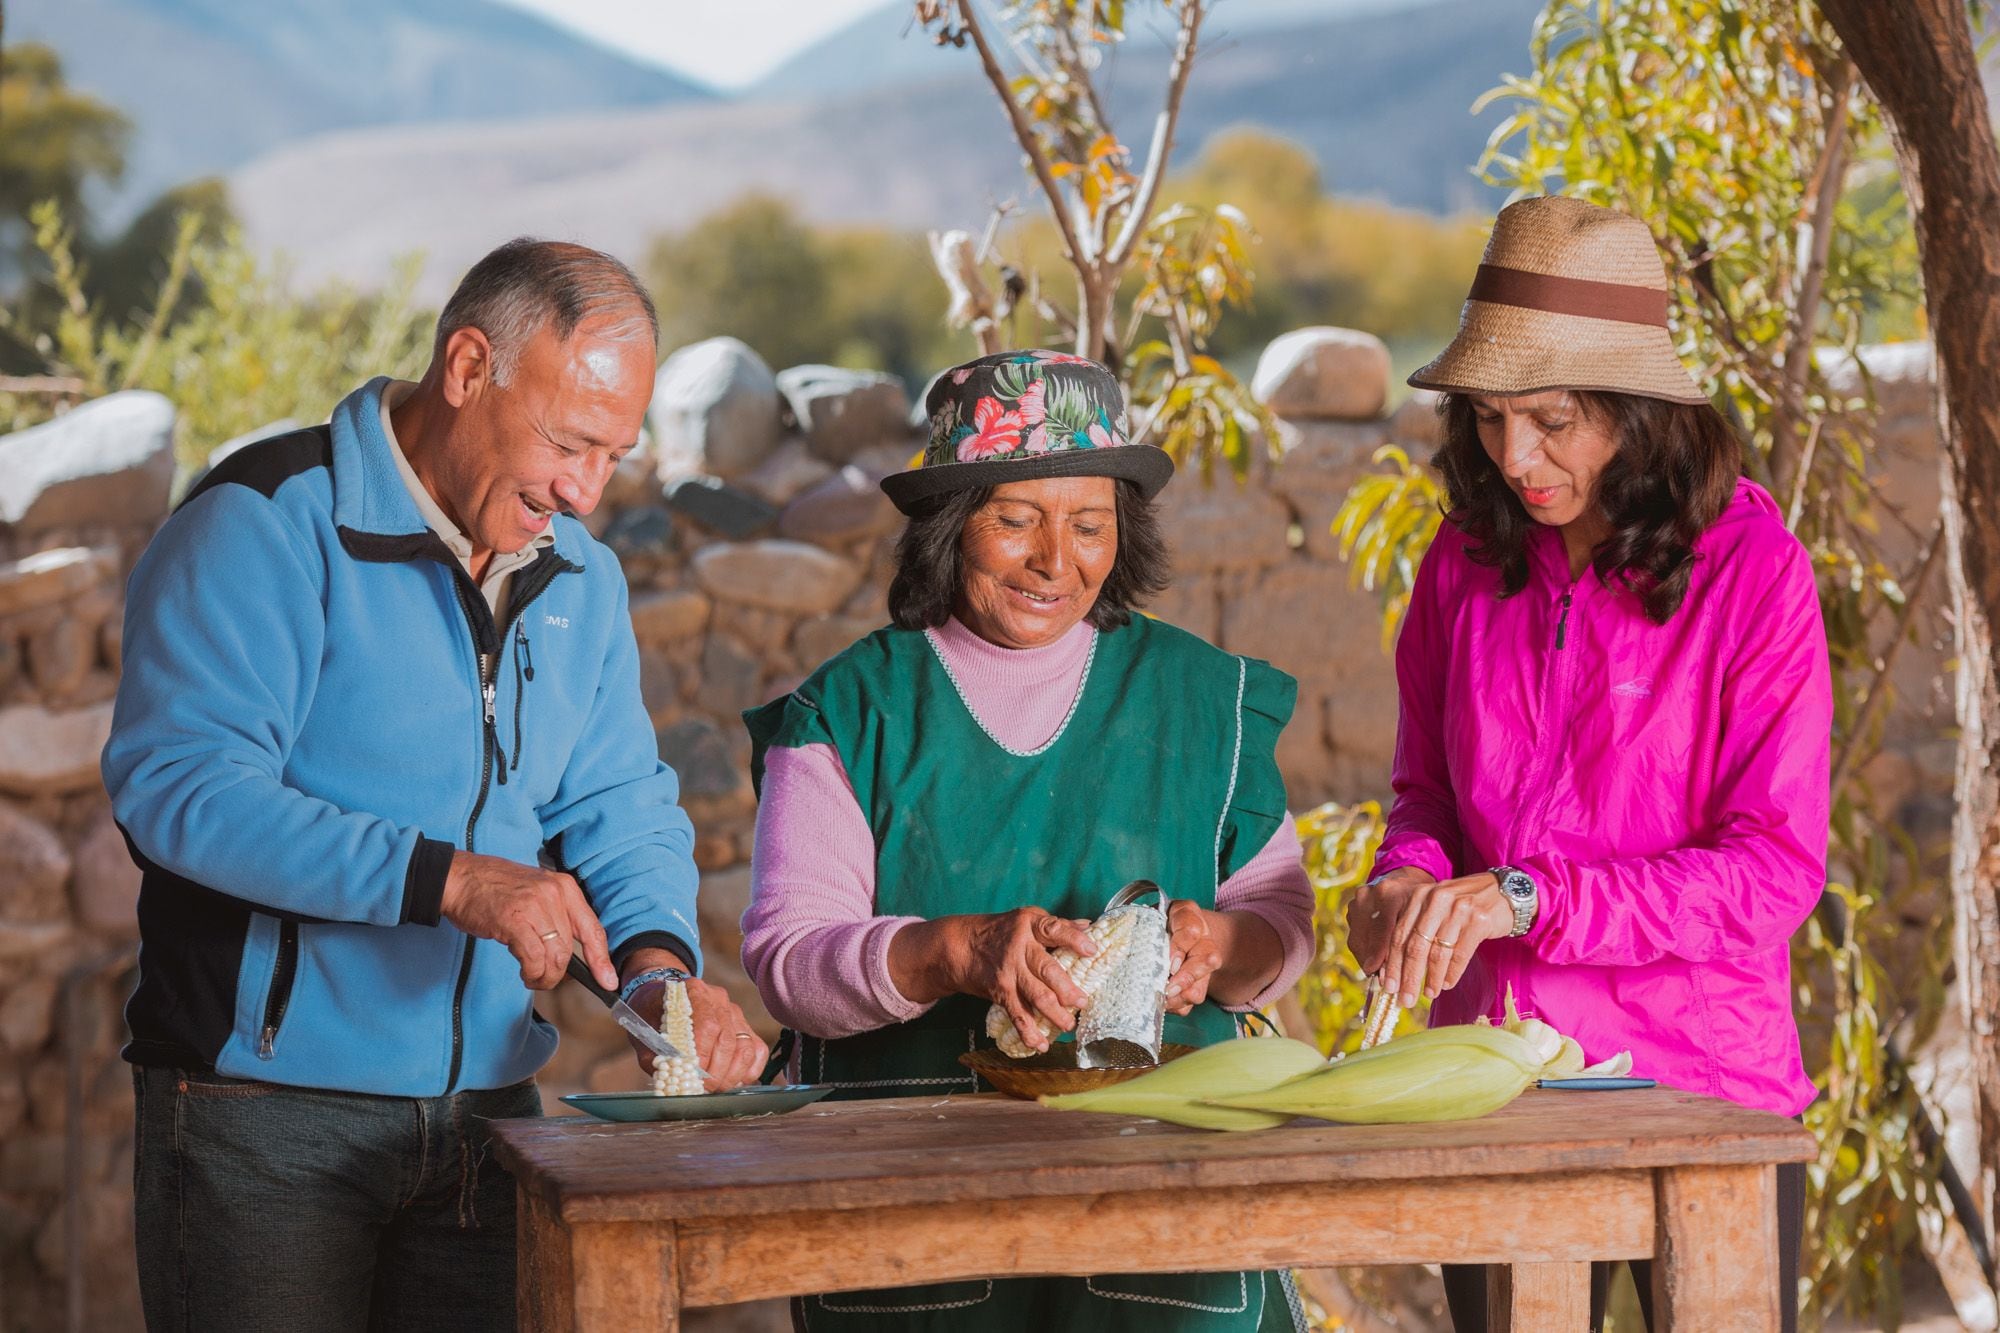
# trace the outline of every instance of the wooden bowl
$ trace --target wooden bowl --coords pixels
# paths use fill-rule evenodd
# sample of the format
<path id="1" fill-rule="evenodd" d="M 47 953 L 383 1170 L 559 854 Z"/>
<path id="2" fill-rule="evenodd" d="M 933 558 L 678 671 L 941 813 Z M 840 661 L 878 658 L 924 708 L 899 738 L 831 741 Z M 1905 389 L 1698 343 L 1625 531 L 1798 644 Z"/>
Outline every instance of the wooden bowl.
<path id="1" fill-rule="evenodd" d="M 1076 1067 L 1074 1045 L 1065 1042 L 1026 1059 L 1013 1059 L 992 1048 L 960 1054 L 957 1061 L 1003 1094 L 1030 1101 L 1042 1095 L 1057 1095 L 1085 1091 L 1125 1081 L 1160 1067 L 1156 1065 L 1084 1069 Z M 1165 1044 L 1161 1051 L 1161 1064 L 1192 1052 L 1196 1047 L 1180 1044 Z"/>

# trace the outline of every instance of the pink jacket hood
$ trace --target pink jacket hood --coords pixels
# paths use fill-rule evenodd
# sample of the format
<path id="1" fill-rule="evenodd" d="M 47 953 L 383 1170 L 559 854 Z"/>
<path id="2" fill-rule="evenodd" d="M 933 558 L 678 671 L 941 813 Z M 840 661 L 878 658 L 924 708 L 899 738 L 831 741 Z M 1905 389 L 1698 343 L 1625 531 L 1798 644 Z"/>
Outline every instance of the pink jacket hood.
<path id="1" fill-rule="evenodd" d="M 1701 539 L 1686 601 L 1664 626 L 1648 621 L 1634 595 L 1604 586 L 1590 571 L 1572 582 L 1557 531 L 1538 527 L 1531 536 L 1530 579 L 1521 594 L 1501 600 L 1497 571 L 1471 562 L 1465 536 L 1447 522 L 1423 561 L 1396 654 L 1401 709 L 1391 814 L 1374 872 L 1415 864 L 1442 879 L 1505 864 L 1522 868 L 1539 884 L 1539 917 L 1525 936 L 1486 942 L 1456 988 L 1434 1001 L 1433 1024 L 1500 1016 L 1510 983 L 1521 1009 L 1576 1037 L 1592 1062 L 1630 1048 L 1636 1073 L 1672 1086 L 1791 1116 L 1812 1100 L 1791 1008 L 1789 941 L 1823 891 L 1828 833 L 1831 694 L 1826 642 L 1810 559 L 1765 491 L 1747 480 Z"/>

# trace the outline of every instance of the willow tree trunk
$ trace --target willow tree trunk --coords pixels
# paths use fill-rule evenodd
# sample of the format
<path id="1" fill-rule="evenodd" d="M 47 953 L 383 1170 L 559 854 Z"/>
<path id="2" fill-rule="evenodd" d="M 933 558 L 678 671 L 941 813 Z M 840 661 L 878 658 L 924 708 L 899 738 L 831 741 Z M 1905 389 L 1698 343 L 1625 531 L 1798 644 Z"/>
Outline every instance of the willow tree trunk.
<path id="1" fill-rule="evenodd" d="M 2000 1230 L 2000 1185 L 1995 1184 L 2000 1155 L 2000 677 L 1996 677 L 1993 628 L 2000 623 L 2000 352 L 2000 162 L 1965 0 L 1818 0 L 1890 121 L 1902 176 L 1915 218 L 1937 366 L 1937 408 L 1944 448 L 1943 498 L 1959 661 L 1957 712 L 1961 729 L 1952 866 L 1959 980 L 1973 1051 L 1979 1113 L 1979 1179 L 1974 1187 L 1991 1236 Z"/>

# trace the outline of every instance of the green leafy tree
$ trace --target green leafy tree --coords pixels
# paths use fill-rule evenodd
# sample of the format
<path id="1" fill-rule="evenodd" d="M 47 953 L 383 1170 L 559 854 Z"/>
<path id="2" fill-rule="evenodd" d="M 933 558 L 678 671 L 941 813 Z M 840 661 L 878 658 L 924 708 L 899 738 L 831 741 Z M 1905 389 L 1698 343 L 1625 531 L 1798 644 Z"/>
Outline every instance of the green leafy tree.
<path id="1" fill-rule="evenodd" d="M 949 357 L 949 334 L 939 325 L 944 306 L 921 237 L 875 228 L 822 228 L 806 222 L 784 201 L 753 195 L 710 215 L 683 232 L 655 239 L 643 268 L 661 313 L 663 346 L 671 347 L 711 336 L 738 336 L 775 367 L 815 362 L 888 370 L 916 386 Z"/>
<path id="2" fill-rule="evenodd" d="M 127 388 L 154 389 L 171 399 L 178 412 L 176 447 L 183 466 L 197 467 L 218 444 L 279 419 L 323 420 L 337 400 L 371 375 L 415 377 L 427 363 L 435 314 L 413 306 L 410 296 L 418 271 L 416 260 L 402 260 L 385 291 L 367 296 L 333 285 L 301 298 L 290 294 L 286 273 L 257 261 L 233 227 L 204 241 L 205 220 L 199 213 L 182 213 L 150 309 L 125 318 L 104 315 L 88 301 L 74 253 L 75 237 L 53 204 L 32 209 L 38 247 L 51 271 L 57 311 L 44 327 L 23 330 L 40 358 L 39 375 L 26 385 L 0 386 L 0 430 L 14 430 L 44 420 L 69 402 Z M 187 307 L 182 300 L 191 289 L 199 294 Z"/>
<path id="3" fill-rule="evenodd" d="M 1213 136 L 1195 163 L 1169 180 L 1163 197 L 1207 209 L 1232 205 L 1257 222 L 1256 268 L 1261 276 L 1254 305 L 1235 310 L 1211 339 L 1211 347 L 1222 360 L 1254 355 L 1279 334 L 1305 325 L 1328 324 L 1371 330 L 1384 338 L 1400 364 L 1417 365 L 1453 330 L 1459 305 L 1476 267 L 1484 239 L 1484 225 L 1472 219 L 1443 220 L 1374 203 L 1342 200 L 1327 194 L 1312 155 L 1291 142 L 1249 128 Z"/>
<path id="4" fill-rule="evenodd" d="M 827 264 L 813 233 L 782 200 L 755 195 L 713 215 L 682 234 L 656 240 L 643 268 L 661 314 L 663 346 L 673 346 L 707 336 L 729 335 L 742 339 L 778 368 L 817 359 L 832 339 L 824 318 L 830 284 Z"/>
<path id="5" fill-rule="evenodd" d="M 94 181 L 113 185 L 122 177 L 132 125 L 117 109 L 67 86 L 58 54 L 46 45 L 25 43 L 0 51 L 0 164 L 0 242 L 16 264 L 34 252 L 28 210 L 39 202 L 53 201 L 65 217 L 82 217 L 84 188 Z M 13 281 L 1 272 L 0 281 Z"/>

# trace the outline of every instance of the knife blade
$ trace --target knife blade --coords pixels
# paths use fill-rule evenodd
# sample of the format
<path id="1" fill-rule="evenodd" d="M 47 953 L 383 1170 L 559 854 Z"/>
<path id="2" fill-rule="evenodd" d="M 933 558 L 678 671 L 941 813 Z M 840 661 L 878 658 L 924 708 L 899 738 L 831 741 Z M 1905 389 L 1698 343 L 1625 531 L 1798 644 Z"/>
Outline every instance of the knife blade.
<path id="1" fill-rule="evenodd" d="M 694 1052 L 682 1052 L 653 1025 L 649 1023 L 614 992 L 599 985 L 581 956 L 574 953 L 566 966 L 566 973 L 607 1006 L 615 1022 L 654 1054 L 669 1059 L 694 1058 Z M 697 1073 L 705 1082 L 709 1074 L 697 1063 Z"/>

